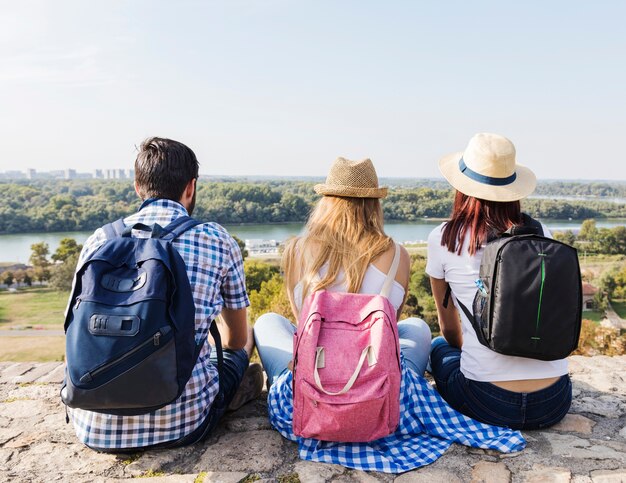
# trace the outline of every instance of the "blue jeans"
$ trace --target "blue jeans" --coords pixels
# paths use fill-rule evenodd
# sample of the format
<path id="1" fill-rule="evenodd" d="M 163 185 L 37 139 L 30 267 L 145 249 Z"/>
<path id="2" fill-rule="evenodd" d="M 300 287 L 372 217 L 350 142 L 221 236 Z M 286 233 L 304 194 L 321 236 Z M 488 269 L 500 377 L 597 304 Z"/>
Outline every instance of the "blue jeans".
<path id="1" fill-rule="evenodd" d="M 293 337 L 296 331 L 296 326 L 283 316 L 273 313 L 267 313 L 258 318 L 254 326 L 254 335 L 257 348 L 270 385 L 286 369 L 288 364 L 293 359 Z M 398 324 L 398 329 L 402 353 L 408 366 L 413 368 L 419 375 L 423 375 L 427 363 L 430 350 L 431 333 L 427 323 L 417 318 L 402 319 Z"/>
<path id="2" fill-rule="evenodd" d="M 244 349 L 236 350 L 223 349 L 223 373 L 221 374 L 219 391 L 214 400 L 207 416 L 200 426 L 187 435 L 176 440 L 135 448 L 113 449 L 90 447 L 97 451 L 112 453 L 127 453 L 155 449 L 173 448 L 193 444 L 204 440 L 216 426 L 232 400 L 242 380 L 249 363 L 248 355 Z M 217 352 L 213 347 L 210 357 L 211 364 L 218 367 Z"/>
<path id="3" fill-rule="evenodd" d="M 467 379 L 460 370 L 461 350 L 449 345 L 443 337 L 433 338 L 430 363 L 438 391 L 451 407 L 476 420 L 486 423 L 514 429 L 535 429 L 548 427 L 557 423 L 566 415 L 570 407 L 572 396 L 572 385 L 568 375 L 564 375 L 549 387 L 529 393 L 509 391 L 488 382 L 481 382 Z"/>

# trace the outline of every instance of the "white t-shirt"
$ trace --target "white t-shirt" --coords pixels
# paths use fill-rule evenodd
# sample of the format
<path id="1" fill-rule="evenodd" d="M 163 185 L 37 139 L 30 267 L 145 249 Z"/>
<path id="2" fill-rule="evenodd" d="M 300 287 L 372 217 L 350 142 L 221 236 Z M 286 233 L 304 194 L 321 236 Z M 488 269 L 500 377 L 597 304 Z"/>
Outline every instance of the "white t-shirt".
<path id="1" fill-rule="evenodd" d="M 455 305 L 461 317 L 463 341 L 460 365 L 460 370 L 468 379 L 485 382 L 548 378 L 565 375 L 568 371 L 568 364 L 566 359 L 551 361 L 544 361 L 499 354 L 484 346 L 479 342 L 473 327 L 458 305 L 456 297 L 467 307 L 471 307 L 476 291 L 475 281 L 479 276 L 479 271 L 483 250 L 479 249 L 474 256 L 470 256 L 465 243 L 461 256 L 448 251 L 447 247 L 441 245 L 442 232 L 445 222 L 430 232 L 428 239 L 428 251 L 426 273 L 433 278 L 446 280 L 451 288 Z M 543 224 L 544 236 L 551 237 L 550 231 Z"/>

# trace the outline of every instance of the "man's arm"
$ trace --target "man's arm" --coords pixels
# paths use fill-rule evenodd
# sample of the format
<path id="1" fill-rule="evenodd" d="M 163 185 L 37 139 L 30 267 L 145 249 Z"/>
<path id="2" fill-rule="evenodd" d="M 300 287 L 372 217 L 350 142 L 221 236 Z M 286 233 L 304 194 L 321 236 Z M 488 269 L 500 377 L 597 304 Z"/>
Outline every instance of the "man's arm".
<path id="1" fill-rule="evenodd" d="M 443 303 L 448 285 L 446 280 L 430 277 L 432 291 L 437 309 L 439 325 L 443 336 L 450 345 L 460 349 L 463 341 L 461 323 L 458 312 L 452 300 L 448 301 L 447 309 L 443 307 Z"/>
<path id="2" fill-rule="evenodd" d="M 220 316 L 216 320 L 220 334 L 223 348 L 233 350 L 243 349 L 248 341 L 248 328 L 246 308 L 250 303 L 246 292 L 243 260 L 239 246 L 235 240 L 229 237 L 230 258 L 231 262 L 221 285 L 221 293 L 224 303 Z"/>
<path id="3" fill-rule="evenodd" d="M 246 308 L 234 309 L 222 308 L 221 316 L 216 319 L 222 342 L 223 349 L 238 350 L 244 348 L 247 342 L 248 332 L 248 326 L 247 321 Z"/>

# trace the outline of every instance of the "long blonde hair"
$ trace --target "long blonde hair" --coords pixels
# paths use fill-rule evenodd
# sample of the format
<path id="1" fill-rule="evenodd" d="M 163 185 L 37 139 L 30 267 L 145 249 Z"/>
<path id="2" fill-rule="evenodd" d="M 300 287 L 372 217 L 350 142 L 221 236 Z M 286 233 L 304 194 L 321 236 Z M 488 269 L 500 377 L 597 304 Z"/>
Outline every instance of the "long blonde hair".
<path id="1" fill-rule="evenodd" d="M 302 282 L 302 295 L 331 286 L 336 280 L 341 270 L 344 274 L 343 281 L 348 292 L 357 293 L 361 287 L 366 270 L 370 262 L 389 249 L 393 242 L 391 238 L 384 233 L 382 208 L 379 199 L 324 196 L 316 205 L 305 227 L 305 234 L 301 237 L 293 238 L 287 242 L 282 260 L 288 291 L 295 285 L 293 266 L 297 264 L 301 267 L 299 271 Z M 319 270 L 328 262 L 328 270 L 322 279 L 318 277 Z"/>

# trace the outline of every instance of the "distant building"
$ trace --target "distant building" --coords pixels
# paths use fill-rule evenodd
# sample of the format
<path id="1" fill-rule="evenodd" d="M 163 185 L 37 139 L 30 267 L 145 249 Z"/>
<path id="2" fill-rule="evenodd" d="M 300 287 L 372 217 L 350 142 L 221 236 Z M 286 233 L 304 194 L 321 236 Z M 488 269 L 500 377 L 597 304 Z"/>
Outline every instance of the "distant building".
<path id="1" fill-rule="evenodd" d="M 67 179 L 75 179 L 76 177 L 76 170 L 72 169 L 66 169 L 64 172 L 64 178 Z"/>
<path id="2" fill-rule="evenodd" d="M 15 170 L 5 171 L 5 178 L 8 179 L 23 179 L 25 178 L 25 174 L 23 172 Z"/>
<path id="3" fill-rule="evenodd" d="M 135 175 L 135 170 L 133 169 L 128 169 L 127 172 L 127 178 L 130 179 L 134 179 Z"/>
<path id="4" fill-rule="evenodd" d="M 94 169 L 92 173 L 94 179 L 103 179 L 103 171 L 100 169 Z"/>
<path id="5" fill-rule="evenodd" d="M 589 283 L 583 281 L 582 286 L 582 310 L 585 311 L 594 310 L 594 297 L 600 290 Z"/>
<path id="6" fill-rule="evenodd" d="M 50 178 L 56 178 L 61 179 L 65 177 L 65 171 L 63 170 L 54 170 L 48 172 Z"/>
<path id="7" fill-rule="evenodd" d="M 279 254 L 279 243 L 275 240 L 253 239 L 245 239 L 245 247 L 250 255 L 269 254 Z"/>
<path id="8" fill-rule="evenodd" d="M 36 179 L 37 175 L 36 169 L 27 169 L 26 172 L 26 178 L 30 180 Z"/>

